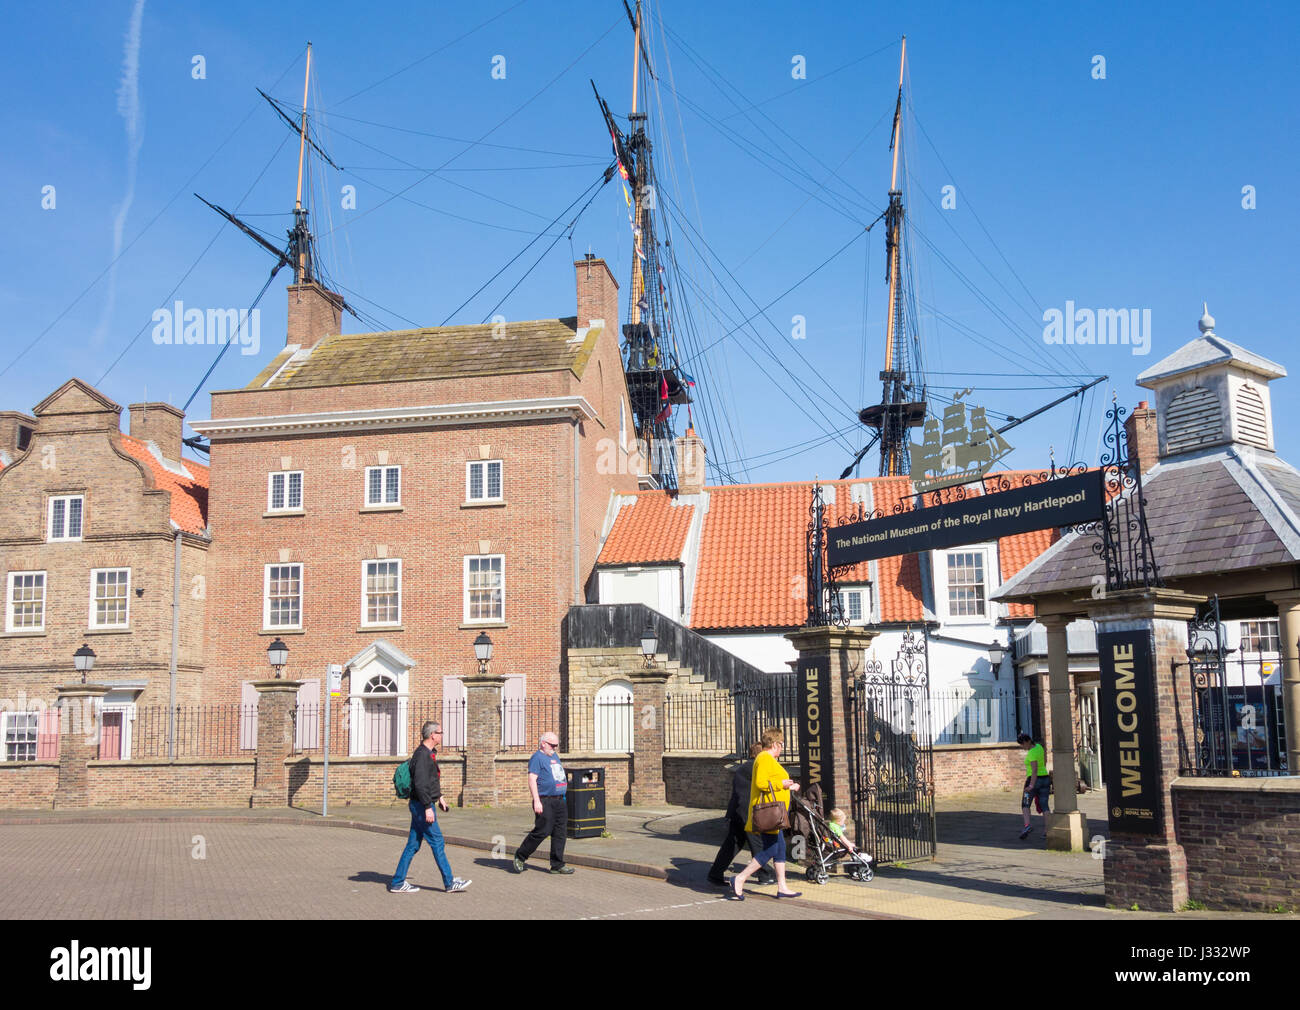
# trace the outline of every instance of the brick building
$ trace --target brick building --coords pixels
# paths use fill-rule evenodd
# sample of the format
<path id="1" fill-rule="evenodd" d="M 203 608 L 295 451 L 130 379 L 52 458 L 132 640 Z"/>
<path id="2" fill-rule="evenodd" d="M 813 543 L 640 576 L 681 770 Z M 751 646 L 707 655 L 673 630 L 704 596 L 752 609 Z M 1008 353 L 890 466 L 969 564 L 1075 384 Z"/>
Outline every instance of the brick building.
<path id="1" fill-rule="evenodd" d="M 204 571 L 207 552 L 207 467 L 182 457 L 182 412 L 162 402 L 130 405 L 130 435 L 120 430 L 122 408 L 79 379 L 71 379 L 34 408 L 32 417 L 7 411 L 0 419 L 0 563 L 5 579 L 5 616 L 0 641 L 0 695 L 9 702 L 3 715 L 4 760 L 31 760 L 29 753 L 55 748 L 56 720 L 35 714 L 55 703 L 55 688 L 74 679 L 73 654 L 84 642 L 96 652 L 94 679 L 112 688 L 104 700 L 103 757 L 130 757 L 136 706 L 168 704 L 174 645 L 177 703 L 194 703 L 200 698 L 203 667 Z M 178 600 L 179 619 L 173 631 L 173 606 Z"/>
<path id="2" fill-rule="evenodd" d="M 298 711 L 317 703 L 329 664 L 344 666 L 343 689 L 353 728 L 346 746 L 353 755 L 404 753 L 415 708 L 464 698 L 460 678 L 475 671 L 472 643 L 480 631 L 489 631 L 495 647 L 493 671 L 506 677 L 505 697 L 557 697 L 561 690 L 561 624 L 570 604 L 584 602 L 612 496 L 637 489 L 639 465 L 618 344 L 618 287 L 603 260 L 589 257 L 576 263 L 576 314 L 566 318 L 343 335 L 338 298 L 314 283 L 292 286 L 286 347 L 245 387 L 212 394 L 212 417 L 192 425 L 211 440 L 213 549 L 209 557 L 207 640 L 213 656 L 205 683 L 211 701 L 255 701 L 249 682 L 269 676 L 266 648 L 277 637 L 290 648 L 285 676 L 303 681 Z M 463 730 L 451 718 L 446 743 L 455 747 Z"/>

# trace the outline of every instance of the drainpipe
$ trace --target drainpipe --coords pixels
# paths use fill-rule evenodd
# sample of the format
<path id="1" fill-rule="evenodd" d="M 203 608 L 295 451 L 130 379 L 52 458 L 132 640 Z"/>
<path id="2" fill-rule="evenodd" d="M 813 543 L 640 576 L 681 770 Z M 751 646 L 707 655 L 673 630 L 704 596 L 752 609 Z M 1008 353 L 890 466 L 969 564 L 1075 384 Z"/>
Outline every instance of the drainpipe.
<path id="1" fill-rule="evenodd" d="M 573 457 L 574 461 L 573 494 L 573 604 L 579 604 L 586 601 L 580 597 L 580 574 L 581 570 L 580 557 L 580 477 L 579 420 L 576 416 L 573 420 Z"/>
<path id="2" fill-rule="evenodd" d="M 169 683 L 168 761 L 175 761 L 175 745 L 176 685 L 178 660 L 180 611 L 181 552 L 182 532 L 178 528 L 175 532 L 172 613 L 172 627 Z"/>

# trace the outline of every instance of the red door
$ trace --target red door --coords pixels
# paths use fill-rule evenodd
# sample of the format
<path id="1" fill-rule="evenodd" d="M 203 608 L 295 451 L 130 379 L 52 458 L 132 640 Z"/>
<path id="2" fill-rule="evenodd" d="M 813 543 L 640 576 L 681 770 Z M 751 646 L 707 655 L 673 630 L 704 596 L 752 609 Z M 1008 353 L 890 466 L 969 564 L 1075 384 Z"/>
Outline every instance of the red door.
<path id="1" fill-rule="evenodd" d="M 120 760 L 121 756 L 123 713 L 119 712 L 106 712 L 101 714 L 101 735 L 99 753 L 99 760 Z"/>

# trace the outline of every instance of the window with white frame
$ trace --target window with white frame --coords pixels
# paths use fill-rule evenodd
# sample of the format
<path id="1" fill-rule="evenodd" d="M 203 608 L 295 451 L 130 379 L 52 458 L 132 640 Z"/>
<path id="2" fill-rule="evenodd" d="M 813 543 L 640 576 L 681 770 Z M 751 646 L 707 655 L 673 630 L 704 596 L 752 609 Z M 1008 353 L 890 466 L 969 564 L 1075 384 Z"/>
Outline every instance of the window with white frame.
<path id="1" fill-rule="evenodd" d="M 845 620 L 851 625 L 864 625 L 868 623 L 870 618 L 870 588 L 866 586 L 842 587 L 838 593 L 840 608 Z"/>
<path id="2" fill-rule="evenodd" d="M 502 484 L 502 462 L 498 460 L 470 462 L 467 467 L 467 501 L 494 501 L 503 499 Z"/>
<path id="3" fill-rule="evenodd" d="M 363 581 L 362 626 L 401 624 L 401 561 L 397 559 L 386 559 L 363 562 Z"/>
<path id="4" fill-rule="evenodd" d="M 265 566 L 264 617 L 263 626 L 268 629 L 297 629 L 302 627 L 302 564 L 274 564 Z"/>
<path id="5" fill-rule="evenodd" d="M 37 737 L 40 714 L 36 712 L 0 712 L 0 724 L 3 728 L 3 757 L 5 761 L 35 761 L 37 757 Z"/>
<path id="6" fill-rule="evenodd" d="M 504 600 L 505 588 L 503 555 L 469 556 L 465 557 L 464 604 L 464 623 L 504 621 Z"/>
<path id="7" fill-rule="evenodd" d="M 268 498 L 267 511 L 301 510 L 302 503 L 303 471 L 281 471 L 268 474 Z"/>
<path id="8" fill-rule="evenodd" d="M 80 540 L 82 535 L 84 495 L 50 497 L 49 502 L 47 537 L 48 541 L 71 540 Z"/>
<path id="9" fill-rule="evenodd" d="M 947 594 L 948 613 L 951 618 L 982 618 L 987 616 L 987 553 L 983 550 L 947 551 L 944 556 L 944 570 Z"/>
<path id="10" fill-rule="evenodd" d="M 1242 621 L 1240 625 L 1241 632 L 1240 649 L 1241 653 L 1280 653 L 1280 636 L 1278 620 L 1261 620 L 1259 621 Z"/>
<path id="11" fill-rule="evenodd" d="M 127 627 L 129 622 L 129 595 L 130 569 L 93 569 L 90 576 L 90 598 L 89 627 L 94 628 Z"/>
<path id="12" fill-rule="evenodd" d="M 9 572 L 6 614 L 6 632 L 35 632 L 44 630 L 44 616 L 46 572 Z"/>
<path id="13" fill-rule="evenodd" d="M 365 475 L 366 486 L 365 503 L 367 507 L 400 504 L 400 466 L 377 466 L 366 468 Z"/>

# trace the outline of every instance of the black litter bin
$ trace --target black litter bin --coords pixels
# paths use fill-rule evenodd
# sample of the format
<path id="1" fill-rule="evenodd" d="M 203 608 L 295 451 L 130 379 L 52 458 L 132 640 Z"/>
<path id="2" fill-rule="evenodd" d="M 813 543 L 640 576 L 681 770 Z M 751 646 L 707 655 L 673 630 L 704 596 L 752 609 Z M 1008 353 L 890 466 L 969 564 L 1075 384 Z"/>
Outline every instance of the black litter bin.
<path id="1" fill-rule="evenodd" d="M 605 768 L 572 768 L 567 770 L 566 802 L 567 806 L 567 838 L 600 837 L 606 828 L 605 807 Z"/>

